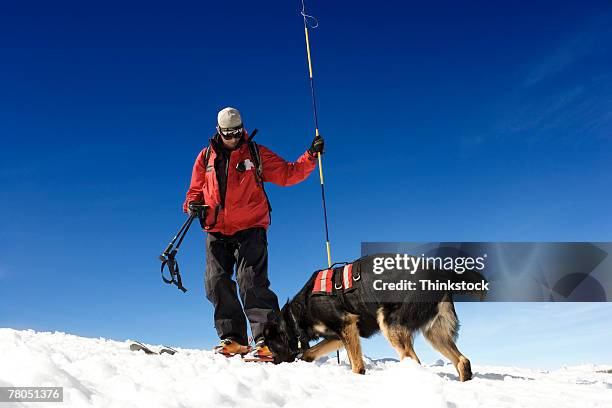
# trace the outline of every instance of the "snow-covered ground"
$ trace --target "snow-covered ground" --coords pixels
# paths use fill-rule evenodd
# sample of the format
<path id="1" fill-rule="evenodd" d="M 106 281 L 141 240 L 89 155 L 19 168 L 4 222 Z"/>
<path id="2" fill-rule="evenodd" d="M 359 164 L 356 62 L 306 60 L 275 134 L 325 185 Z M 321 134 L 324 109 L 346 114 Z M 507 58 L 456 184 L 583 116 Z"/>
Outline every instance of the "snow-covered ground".
<path id="1" fill-rule="evenodd" d="M 391 360 L 366 360 L 368 370 L 365 376 L 352 374 L 347 362 L 337 366 L 335 358 L 314 363 L 299 362 L 288 364 L 244 363 L 238 358 L 228 359 L 206 350 L 182 349 L 175 355 L 147 355 L 129 350 L 129 342 L 85 338 L 57 332 L 49 333 L 0 329 L 0 386 L 64 386 L 64 403 L 48 403 L 44 406 L 81 407 L 312 407 L 373 406 L 450 407 L 608 407 L 612 407 L 612 373 L 600 372 L 610 370 L 612 366 L 585 365 L 547 371 L 473 364 L 474 380 L 464 383 L 458 382 L 453 366 L 442 362 L 429 366 L 419 366 L 408 359 L 402 362 Z M 17 403 L 13 405 L 38 407 L 41 403 Z M 0 408 L 9 405 L 0 402 Z"/>

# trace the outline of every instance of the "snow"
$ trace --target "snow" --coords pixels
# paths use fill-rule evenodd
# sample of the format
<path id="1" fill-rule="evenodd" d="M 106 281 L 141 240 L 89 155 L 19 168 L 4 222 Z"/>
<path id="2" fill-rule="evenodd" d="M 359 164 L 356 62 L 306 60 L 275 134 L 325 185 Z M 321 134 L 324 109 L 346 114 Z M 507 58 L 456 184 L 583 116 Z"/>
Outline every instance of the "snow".
<path id="1" fill-rule="evenodd" d="M 420 366 L 408 359 L 401 362 L 391 359 L 376 360 L 366 359 L 366 376 L 353 375 L 343 353 L 341 366 L 336 364 L 335 358 L 323 359 L 315 363 L 298 362 L 289 364 L 246 363 L 237 358 L 226 358 L 205 350 L 179 348 L 176 355 L 147 355 L 129 350 L 129 341 L 84 338 L 59 332 L 20 331 L 6 328 L 0 330 L 0 386 L 64 386 L 64 403 L 44 406 L 81 407 L 336 407 L 349 406 L 370 407 L 398 406 L 459 408 L 464 407 L 612 407 L 612 373 L 604 372 L 611 369 L 611 365 L 581 365 L 550 371 L 472 364 L 474 379 L 463 384 L 458 381 L 453 366 L 441 360 L 429 366 Z M 40 403 L 14 403 L 14 407 L 39 407 Z"/>

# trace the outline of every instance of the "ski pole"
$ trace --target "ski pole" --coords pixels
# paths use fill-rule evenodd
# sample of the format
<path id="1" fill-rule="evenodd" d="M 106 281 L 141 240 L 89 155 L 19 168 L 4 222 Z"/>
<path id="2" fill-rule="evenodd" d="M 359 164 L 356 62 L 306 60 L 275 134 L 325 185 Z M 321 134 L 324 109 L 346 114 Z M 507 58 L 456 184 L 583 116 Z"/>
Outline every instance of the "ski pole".
<path id="1" fill-rule="evenodd" d="M 183 293 L 188 290 L 183 286 L 178 263 L 175 258 L 181 244 L 188 230 L 196 216 L 193 212 L 182 226 L 178 233 L 172 240 L 161 255 L 158 257 L 161 261 L 161 276 L 163 281 L 168 284 L 175 284 Z M 164 269 L 167 265 L 170 275 L 169 279 L 164 276 Z M 173 247 L 178 237 L 179 238 L 176 248 Z"/>
<path id="2" fill-rule="evenodd" d="M 308 61 L 309 77 L 313 110 L 313 116 L 315 128 L 315 135 L 320 136 L 319 129 L 315 90 L 313 74 L 312 61 L 307 18 L 311 18 L 315 20 L 316 24 L 311 28 L 315 28 L 319 25 L 315 18 L 306 13 L 304 0 L 301 0 L 302 6 L 301 14 L 303 18 L 307 57 Z M 332 267 L 331 253 L 327 215 L 325 193 L 321 154 L 319 151 L 318 155 L 318 159 L 320 182 L 324 221 L 328 268 Z M 340 363 L 338 350 L 336 353 L 338 365 Z"/>
<path id="3" fill-rule="evenodd" d="M 178 237 L 183 233 L 184 229 L 188 230 L 195 216 L 192 215 L 185 221 L 177 233 L 171 241 L 161 255 L 165 255 L 169 254 L 173 247 Z M 178 245 L 179 247 L 180 245 L 180 241 Z"/>
<path id="4" fill-rule="evenodd" d="M 182 292 L 186 292 L 188 290 L 183 286 L 178 263 L 176 260 L 176 255 L 194 219 L 202 216 L 202 211 L 205 211 L 208 207 L 207 205 L 197 204 L 190 204 L 191 213 L 187 220 L 183 224 L 177 233 L 160 256 L 158 257 L 161 261 L 161 276 L 163 281 L 168 284 L 175 284 Z M 170 273 L 170 277 L 169 279 L 164 276 L 164 269 L 166 265 Z M 174 245 L 177 240 L 176 247 Z"/>

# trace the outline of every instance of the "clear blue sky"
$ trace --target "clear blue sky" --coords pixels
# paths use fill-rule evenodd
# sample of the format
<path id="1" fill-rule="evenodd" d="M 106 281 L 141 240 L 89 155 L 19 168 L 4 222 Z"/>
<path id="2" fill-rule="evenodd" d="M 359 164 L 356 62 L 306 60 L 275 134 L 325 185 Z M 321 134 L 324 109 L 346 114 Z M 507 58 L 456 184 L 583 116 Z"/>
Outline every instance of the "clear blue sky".
<path id="1" fill-rule="evenodd" d="M 181 206 L 194 159 L 214 130 L 216 112 L 227 104 L 241 109 L 247 127 L 260 129 L 258 141 L 292 161 L 309 146 L 313 133 L 302 23 L 298 2 L 163 2 L 22 2 L 4 2 L 0 7 L 0 132 L 2 143 L 0 166 L 0 326 L 65 331 L 85 336 L 126 338 L 191 347 L 210 347 L 216 342 L 211 309 L 203 294 L 204 234 L 193 229 L 180 256 L 187 295 L 160 282 L 157 256 L 184 219 Z M 374 3 L 309 1 L 309 11 L 320 19 L 320 27 L 311 32 L 321 131 L 328 145 L 324 160 L 333 260 L 358 258 L 361 241 L 611 241 L 612 53 L 612 6 L 607 2 L 427 3 L 389 1 Z M 612 362 L 612 330 L 607 322 L 612 310 L 609 304 L 462 304 L 457 307 L 463 323 L 460 345 L 475 362 L 552 367 L 581 361 Z M 313 270 L 326 264 L 318 177 L 315 172 L 305 183 L 290 188 L 268 187 L 274 211 L 269 237 L 271 287 L 284 299 L 296 292 Z M 377 357 L 395 355 L 380 337 L 366 343 L 366 353 Z M 426 362 L 439 357 L 419 340 L 417 351 Z"/>

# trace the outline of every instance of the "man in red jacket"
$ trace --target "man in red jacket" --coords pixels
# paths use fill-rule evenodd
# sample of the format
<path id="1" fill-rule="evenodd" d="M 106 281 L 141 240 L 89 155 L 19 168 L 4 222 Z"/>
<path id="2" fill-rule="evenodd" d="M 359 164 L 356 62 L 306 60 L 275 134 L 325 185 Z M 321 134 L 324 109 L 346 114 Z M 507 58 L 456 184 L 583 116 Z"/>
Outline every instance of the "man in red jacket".
<path id="1" fill-rule="evenodd" d="M 253 147 L 249 145 L 249 136 L 244 127 L 239 111 L 229 106 L 218 113 L 216 134 L 210 139 L 210 145 L 199 153 L 194 164 L 190 186 L 183 207 L 185 212 L 191 212 L 190 203 L 203 204 L 208 206 L 202 220 L 206 233 L 206 269 L 205 278 L 206 296 L 214 305 L 215 326 L 221 342 L 214 350 L 224 354 L 245 354 L 249 351 L 245 313 L 248 318 L 256 344 L 251 357 L 258 359 L 271 359 L 271 354 L 265 344 L 262 331 L 266 322 L 275 321 L 279 309 L 277 297 L 269 287 L 267 241 L 266 231 L 270 221 L 270 208 L 263 186 L 264 181 L 283 186 L 293 185 L 306 179 L 316 166 L 317 155 L 323 152 L 324 142 L 320 136 L 315 137 L 310 148 L 294 162 L 287 162 L 264 146 Z M 232 279 L 235 266 L 240 298 L 244 311 L 238 298 L 236 284 Z M 260 171 L 255 167 L 257 163 L 261 164 Z M 259 154 L 259 160 L 251 155 Z"/>

